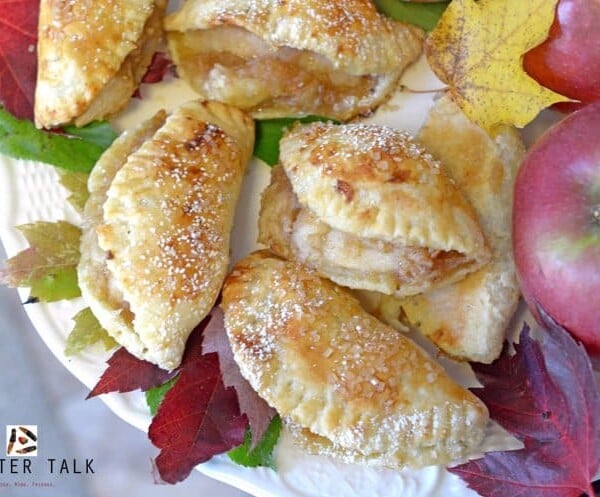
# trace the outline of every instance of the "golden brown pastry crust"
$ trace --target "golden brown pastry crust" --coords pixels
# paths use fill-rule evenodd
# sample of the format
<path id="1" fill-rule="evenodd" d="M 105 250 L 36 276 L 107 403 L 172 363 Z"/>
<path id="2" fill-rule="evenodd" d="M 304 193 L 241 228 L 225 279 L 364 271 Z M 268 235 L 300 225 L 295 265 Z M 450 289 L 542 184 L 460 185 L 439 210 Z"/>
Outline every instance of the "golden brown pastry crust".
<path id="1" fill-rule="evenodd" d="M 245 109 L 260 117 L 284 116 L 293 113 L 319 113 L 340 119 L 348 119 L 355 115 L 369 111 L 390 95 L 404 69 L 417 58 L 421 50 L 422 32 L 417 28 L 394 21 L 378 13 L 370 0 L 323 1 L 315 0 L 289 0 L 281 3 L 268 0 L 234 0 L 226 3 L 216 0 L 187 0 L 180 10 L 168 16 L 165 23 L 171 53 L 181 75 L 205 98 L 218 98 Z M 244 78 L 227 75 L 223 70 L 230 53 L 248 60 L 274 56 L 279 49 L 284 51 L 272 67 L 281 69 L 283 59 L 296 59 L 295 63 L 303 65 L 302 57 L 312 54 L 316 56 L 306 62 L 305 67 L 327 66 L 322 72 L 337 75 L 331 85 L 339 84 L 340 96 L 336 104 L 319 109 L 315 102 L 320 98 L 318 92 L 303 101 L 300 109 L 292 102 L 305 92 L 313 89 L 309 83 L 297 81 L 299 86 L 292 88 L 278 88 L 280 95 L 267 94 L 248 102 L 249 95 L 259 95 L 264 91 L 269 74 Z M 366 93 L 359 97 L 353 96 L 344 101 L 344 86 L 351 77 L 373 77 Z M 221 28 L 228 28 L 227 34 L 217 47 L 205 48 L 214 42 L 200 33 L 201 39 L 195 39 L 196 33 L 213 31 L 217 37 Z M 214 60 L 202 75 L 200 58 L 205 58 L 206 54 L 223 53 L 223 58 Z M 253 53 L 247 54 L 250 46 Z"/>
<path id="2" fill-rule="evenodd" d="M 297 263 L 283 261 L 263 251 L 253 253 L 235 266 L 225 282 L 222 303 L 227 331 L 235 358 L 243 374 L 257 392 L 284 417 L 339 446 L 392 467 L 440 464 L 462 456 L 480 442 L 487 419 L 487 410 L 479 400 L 448 377 L 444 370 L 411 341 L 366 313 L 348 291 L 320 277 L 316 273 Z"/>
<path id="3" fill-rule="evenodd" d="M 321 274 L 344 286 L 378 291 L 398 296 L 411 295 L 458 280 L 488 262 L 489 253 L 473 209 L 424 149 L 405 134 L 390 128 L 373 125 L 334 125 L 323 122 L 294 127 L 280 142 L 280 160 L 282 167 L 273 169 L 272 181 L 263 196 L 259 226 L 259 240 L 283 257 L 295 258 L 316 269 Z"/>
<path id="4" fill-rule="evenodd" d="M 229 241 L 234 211 L 246 165 L 250 157 L 254 136 L 253 121 L 240 111 L 218 103 L 193 101 L 181 106 L 169 116 L 160 114 L 130 137 L 126 135 L 115 143 L 102 157 L 89 178 L 90 197 L 85 212 L 87 221 L 82 242 L 82 257 L 79 267 L 80 282 L 84 296 L 103 327 L 133 354 L 171 370 L 179 364 L 188 335 L 211 309 L 220 290 L 229 262 Z"/>
<path id="5" fill-rule="evenodd" d="M 77 126 L 82 126 L 95 119 L 102 119 L 119 111 L 126 105 L 144 75 L 154 53 L 160 48 L 162 41 L 162 22 L 167 0 L 139 0 L 93 1 L 41 0 L 40 7 L 38 49 L 38 70 L 35 100 L 35 122 L 38 127 L 52 127 L 74 122 Z"/>
<path id="6" fill-rule="evenodd" d="M 412 324 L 448 354 L 458 358 L 487 363 L 491 362 L 500 354 L 506 331 L 518 304 L 519 292 L 512 255 L 511 230 L 510 226 L 513 184 L 516 171 L 524 153 L 524 147 L 515 128 L 502 126 L 493 137 L 488 136 L 483 130 L 468 120 L 447 95 L 436 103 L 418 137 L 442 163 L 444 169 L 477 210 L 484 232 L 492 250 L 492 258 L 489 264 L 453 285 L 429 291 L 423 294 L 400 300 L 381 295 L 372 295 L 367 298 L 361 297 L 367 308 L 389 324 L 404 328 L 405 324 Z"/>

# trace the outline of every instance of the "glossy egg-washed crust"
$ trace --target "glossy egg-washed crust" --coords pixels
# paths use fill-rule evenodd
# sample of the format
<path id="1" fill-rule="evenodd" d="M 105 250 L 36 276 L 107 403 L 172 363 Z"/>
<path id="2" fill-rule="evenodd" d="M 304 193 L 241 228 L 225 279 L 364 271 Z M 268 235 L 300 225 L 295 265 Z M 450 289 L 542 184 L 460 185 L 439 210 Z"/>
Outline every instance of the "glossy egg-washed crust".
<path id="1" fill-rule="evenodd" d="M 103 0 L 99 1 L 83 0 L 41 0 L 40 7 L 37 50 L 38 54 L 38 68 L 35 98 L 35 122 L 38 127 L 52 127 L 72 123 L 82 126 L 93 120 L 106 118 L 121 110 L 130 99 L 145 73 L 154 53 L 159 49 L 162 43 L 162 24 L 167 0 Z"/>
<path id="2" fill-rule="evenodd" d="M 195 101 L 184 104 L 168 116 L 161 112 L 132 132 L 123 134 L 102 156 L 89 178 L 90 198 L 85 209 L 85 224 L 81 248 L 82 256 L 78 271 L 83 295 L 104 328 L 133 354 L 167 369 L 173 369 L 179 364 L 188 335 L 211 309 L 219 292 L 228 267 L 230 230 L 244 172 L 252 150 L 254 135 L 253 121 L 240 111 L 222 104 Z"/>
<path id="3" fill-rule="evenodd" d="M 509 126 L 499 127 L 494 135 L 490 136 L 478 126 L 469 121 L 447 95 L 439 100 L 432 109 L 418 136 L 421 141 L 441 163 L 444 170 L 469 200 L 477 212 L 492 252 L 491 262 L 455 284 L 403 299 L 373 294 L 360 297 L 365 306 L 383 320 L 401 329 L 408 323 L 416 327 L 446 353 L 456 358 L 488 363 L 499 356 L 511 318 L 516 309 L 520 293 L 516 277 L 512 253 L 511 224 L 512 196 L 515 174 L 526 150 L 516 130 Z"/>
<path id="4" fill-rule="evenodd" d="M 488 416 L 486 408 L 477 398 L 450 379 L 442 368 L 410 340 L 365 312 L 349 292 L 297 263 L 284 261 L 262 250 L 254 253 L 238 263 L 225 281 L 222 302 L 226 327 L 234 355 L 242 373 L 257 392 L 285 418 L 345 449 L 392 467 L 441 464 L 465 455 L 481 441 Z"/>

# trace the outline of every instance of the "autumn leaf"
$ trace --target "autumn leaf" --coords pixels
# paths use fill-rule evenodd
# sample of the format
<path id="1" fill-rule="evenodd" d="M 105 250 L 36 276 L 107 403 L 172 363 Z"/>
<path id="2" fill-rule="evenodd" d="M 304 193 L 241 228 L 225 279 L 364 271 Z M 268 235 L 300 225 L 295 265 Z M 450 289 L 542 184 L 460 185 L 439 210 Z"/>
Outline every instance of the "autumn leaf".
<path id="1" fill-rule="evenodd" d="M 189 337 L 177 380 L 165 395 L 150 426 L 148 434 L 153 444 L 161 450 L 155 461 L 160 476 L 166 483 L 175 483 L 186 478 L 195 466 L 242 443 L 248 423 L 246 416 L 240 413 L 235 389 L 223 385 L 217 353 L 202 354 L 202 332 L 206 319 Z"/>
<path id="2" fill-rule="evenodd" d="M 234 387 L 236 392 L 241 412 L 247 415 L 252 436 L 249 449 L 254 449 L 265 434 L 273 417 L 276 415 L 276 411 L 261 398 L 242 375 L 233 355 L 225 329 L 223 312 L 219 307 L 215 307 L 212 312 L 212 317 L 204 331 L 203 352 L 208 353 L 214 352 L 218 354 L 220 370 L 222 375 L 224 385 L 228 387 Z"/>
<path id="3" fill-rule="evenodd" d="M 176 70 L 174 65 L 165 52 L 155 52 L 148 68 L 141 81 L 143 83 L 152 84 L 160 82 L 170 73 L 176 77 Z M 134 98 L 141 99 L 143 98 L 142 91 L 142 85 L 135 90 L 132 96 Z"/>
<path id="4" fill-rule="evenodd" d="M 269 467 L 275 470 L 275 465 L 273 457 L 273 452 L 280 435 L 282 424 L 280 417 L 276 415 L 271 420 L 261 439 L 256 443 L 252 443 L 252 433 L 250 427 L 247 431 L 243 444 L 229 451 L 228 454 L 231 460 L 240 465 L 247 467 Z"/>
<path id="5" fill-rule="evenodd" d="M 490 132 L 496 124 L 513 124 L 521 128 L 532 121 L 541 110 L 557 102 L 570 100 L 542 86 L 524 72 L 522 64 L 523 54 L 546 39 L 554 17 L 557 0 L 453 0 L 445 11 L 437 26 L 425 42 L 425 51 L 429 64 L 436 75 L 446 84 L 452 97 L 470 119 Z"/>
<path id="6" fill-rule="evenodd" d="M 37 66 L 37 55 L 36 51 L 39 7 L 39 0 L 0 0 L 0 102 L 10 113 L 19 118 L 32 119 Z"/>
<path id="7" fill-rule="evenodd" d="M 174 483 L 186 478 L 194 466 L 236 447 L 241 447 L 233 456 L 247 466 L 272 465 L 272 451 L 278 439 L 280 428 L 277 417 L 273 417 L 273 412 L 259 397 L 246 404 L 249 416 L 256 420 L 257 413 L 263 413 L 267 421 L 259 420 L 256 426 L 266 425 L 261 437 L 257 444 L 252 444 L 247 415 L 240 411 L 237 389 L 224 385 L 217 352 L 203 353 L 202 342 L 207 334 L 217 341 L 214 345 L 225 355 L 221 337 L 225 338 L 222 315 L 216 307 L 206 319 L 193 331 L 188 340 L 185 353 L 179 368 L 169 373 L 152 364 L 134 357 L 123 348 L 116 351 L 108 362 L 109 366 L 88 397 L 110 392 L 122 392 L 141 389 L 146 391 L 146 400 L 154 417 L 148 433 L 151 440 L 161 451 L 155 462 L 155 466 L 163 482 Z M 233 382 L 240 389 L 244 388 L 244 381 L 238 370 Z M 228 377 L 235 376 L 232 366 L 228 365 L 224 369 Z"/>
<path id="8" fill-rule="evenodd" d="M 166 53 L 162 52 L 156 52 L 153 57 L 149 66 L 145 74 L 142 79 L 142 83 L 151 84 L 162 81 L 167 74 L 175 68 L 173 63 Z"/>
<path id="9" fill-rule="evenodd" d="M 583 493 L 594 495 L 591 482 L 600 465 L 600 390 L 587 355 L 582 345 L 575 342 L 568 333 L 558 327 L 549 327 L 542 331 L 541 343 L 532 339 L 526 324 L 512 356 L 507 345 L 499 359 L 490 365 L 474 364 L 475 373 L 485 387 L 472 390 L 488 407 L 491 417 L 523 442 L 524 450 L 487 453 L 483 458 L 449 469 L 467 482 L 468 486 L 485 497 L 519 496 L 524 497 L 578 497 Z"/>
<path id="10" fill-rule="evenodd" d="M 175 372 L 168 372 L 149 362 L 139 359 L 128 352 L 125 348 L 121 347 L 115 352 L 107 362 L 108 366 L 98 382 L 87 397 L 88 399 L 98 395 L 113 392 L 128 392 L 136 390 L 147 390 L 162 384 L 166 382 L 176 374 Z"/>
<path id="11" fill-rule="evenodd" d="M 241 465 L 251 467 L 264 466 L 273 467 L 273 450 L 278 440 L 281 428 L 281 421 L 274 410 L 253 390 L 249 384 L 241 375 L 239 368 L 235 362 L 225 331 L 222 310 L 216 306 L 211 312 L 211 317 L 203 331 L 202 354 L 210 354 L 217 353 L 220 373 L 225 387 L 234 387 L 240 408 L 241 414 L 246 414 L 249 424 L 243 443 L 239 446 L 229 451 L 228 454 L 233 461 Z M 168 391 L 173 387 L 178 378 L 174 378 L 168 382 L 146 392 L 146 400 L 154 416 Z"/>
<path id="12" fill-rule="evenodd" d="M 87 186 L 89 175 L 85 173 L 74 172 L 61 169 L 57 169 L 59 176 L 59 182 L 69 193 L 67 200 L 79 214 L 83 213 L 85 205 L 89 196 L 89 192 Z"/>
<path id="13" fill-rule="evenodd" d="M 74 323 L 74 327 L 67 338 L 65 346 L 65 356 L 71 356 L 77 354 L 86 348 L 96 343 L 102 343 L 106 351 L 116 347 L 117 343 L 100 324 L 90 309 L 91 308 L 85 308 L 73 317 Z"/>
<path id="14" fill-rule="evenodd" d="M 79 243 L 81 231 L 78 227 L 64 221 L 52 222 L 39 222 L 23 225 L 16 227 L 25 237 L 30 246 L 5 262 L 6 267 L 0 270 L 0 283 L 14 287 L 30 287 L 31 293 L 30 300 L 37 300 L 45 302 L 74 298 L 81 294 L 77 282 L 76 268 L 80 258 Z"/>

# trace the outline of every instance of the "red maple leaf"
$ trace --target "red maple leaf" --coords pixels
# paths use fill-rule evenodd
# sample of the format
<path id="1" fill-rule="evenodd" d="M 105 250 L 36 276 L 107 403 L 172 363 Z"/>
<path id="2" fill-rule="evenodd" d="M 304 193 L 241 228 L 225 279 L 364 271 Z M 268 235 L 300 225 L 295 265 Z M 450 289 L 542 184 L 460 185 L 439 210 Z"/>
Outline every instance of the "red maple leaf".
<path id="1" fill-rule="evenodd" d="M 177 382 L 166 394 L 150 426 L 148 434 L 150 439 L 161 451 L 155 462 L 162 480 L 168 483 L 175 483 L 186 478 L 196 465 L 208 460 L 213 456 L 224 452 L 243 443 L 248 421 L 245 415 L 241 415 L 235 390 L 224 386 L 221 376 L 218 357 L 216 353 L 202 354 L 202 332 L 210 317 L 194 330 L 187 343 Z"/>
<path id="2" fill-rule="evenodd" d="M 14 116 L 21 119 L 26 118 L 31 120 L 33 116 L 33 107 L 37 67 L 37 56 L 36 51 L 39 8 L 39 0 L 0 0 L 0 103 Z"/>
<path id="3" fill-rule="evenodd" d="M 212 312 L 213 317 L 208 324 L 204 332 L 203 353 L 217 352 L 224 385 L 234 387 L 236 392 L 241 412 L 248 417 L 252 440 L 251 449 L 262 439 L 276 411 L 261 398 L 242 375 L 233 355 L 225 329 L 223 311 L 216 306 Z"/>
<path id="4" fill-rule="evenodd" d="M 167 74 L 168 73 L 173 71 L 173 63 L 165 52 L 156 52 L 153 56 L 152 60 L 145 74 L 142 79 L 142 83 L 151 84 L 162 81 Z"/>
<path id="5" fill-rule="evenodd" d="M 468 483 L 467 485 L 485 497 L 577 497 L 583 493 L 594 495 L 591 481 L 600 466 L 600 390 L 588 357 L 583 347 L 572 339 L 568 333 L 557 326 L 550 326 L 542 332 L 541 342 L 534 341 L 529 334 L 529 328 L 525 325 L 515 354 L 511 355 L 507 346 L 499 359 L 490 365 L 474 364 L 473 368 L 485 388 L 472 389 L 488 406 L 491 417 L 523 442 L 525 449 L 487 453 L 485 457 L 450 469 Z"/>
<path id="6" fill-rule="evenodd" d="M 127 392 L 139 389 L 144 391 L 162 384 L 174 376 L 177 372 L 168 372 L 149 362 L 139 359 L 131 354 L 124 348 L 119 348 L 111 357 L 107 362 L 108 366 L 99 381 L 88 395 L 88 399 L 98 395 L 113 392 Z"/>
<path id="7" fill-rule="evenodd" d="M 176 75 L 174 63 L 169 58 L 165 52 L 155 52 L 147 70 L 141 81 L 142 83 L 151 84 L 157 83 L 162 81 L 168 73 Z M 141 87 L 137 87 L 131 98 L 143 99 Z"/>

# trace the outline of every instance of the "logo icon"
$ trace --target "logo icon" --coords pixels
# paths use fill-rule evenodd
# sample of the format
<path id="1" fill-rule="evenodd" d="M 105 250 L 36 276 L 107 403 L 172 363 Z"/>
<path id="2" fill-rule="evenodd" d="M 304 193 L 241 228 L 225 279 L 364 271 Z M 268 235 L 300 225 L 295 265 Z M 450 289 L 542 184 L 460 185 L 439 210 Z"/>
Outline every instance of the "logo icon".
<path id="1" fill-rule="evenodd" d="M 37 456 L 38 440 L 38 430 L 37 425 L 6 425 L 6 455 L 13 457 L 28 457 Z"/>

